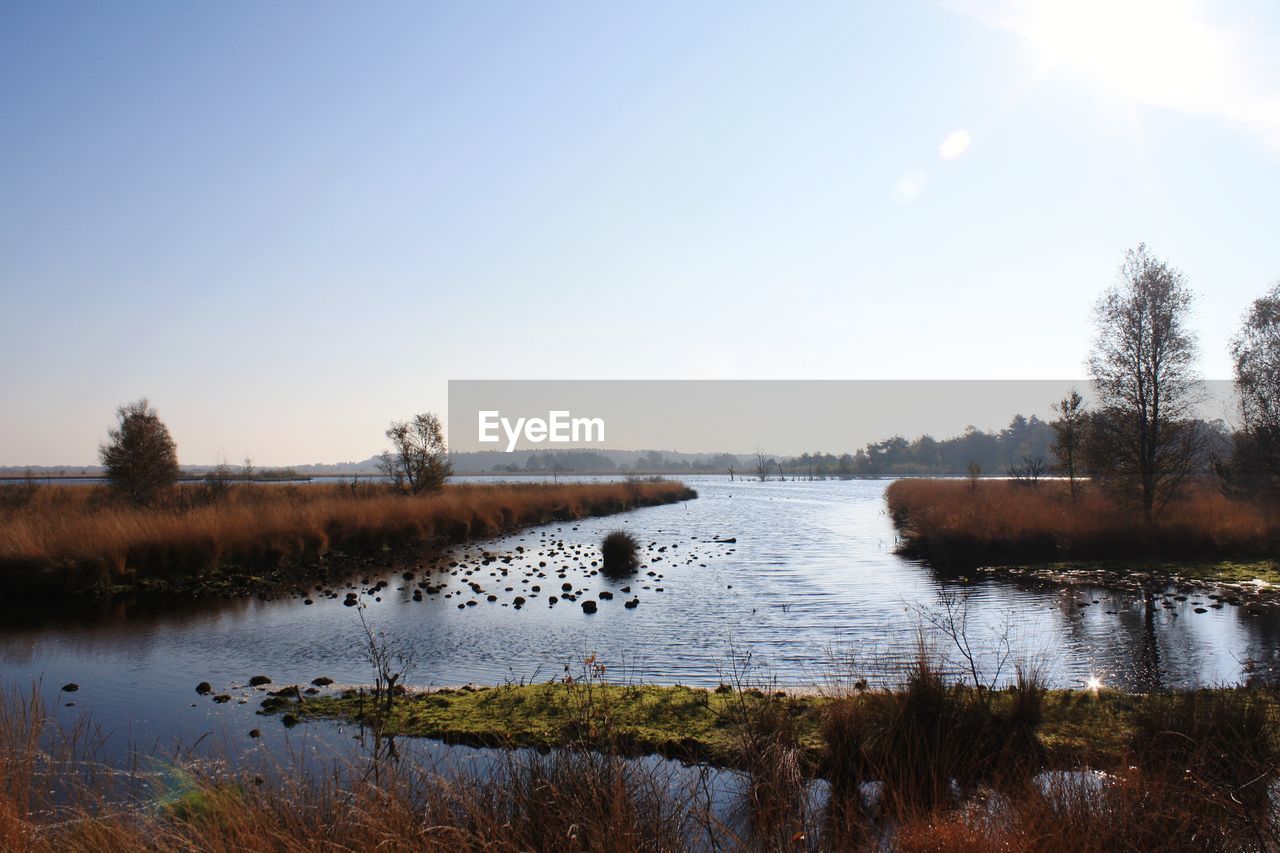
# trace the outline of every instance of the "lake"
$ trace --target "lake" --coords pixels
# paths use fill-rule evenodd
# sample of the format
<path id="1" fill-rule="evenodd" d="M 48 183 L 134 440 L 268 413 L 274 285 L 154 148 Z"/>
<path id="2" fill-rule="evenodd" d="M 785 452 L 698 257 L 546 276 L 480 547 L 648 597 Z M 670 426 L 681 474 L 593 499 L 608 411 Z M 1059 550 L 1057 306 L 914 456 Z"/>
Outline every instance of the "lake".
<path id="1" fill-rule="evenodd" d="M 1018 660 L 1038 665 L 1054 686 L 1081 687 L 1093 678 L 1110 687 L 1133 689 L 1227 683 L 1274 675 L 1280 662 L 1280 614 L 1271 609 L 1225 605 L 1199 593 L 1165 598 L 1149 617 L 1140 595 L 982 575 L 956 579 L 894 554 L 896 535 L 883 503 L 886 481 L 730 482 L 724 477 L 689 477 L 698 500 L 580 522 L 550 525 L 456 549 L 440 558 L 392 561 L 351 580 L 369 622 L 396 647 L 411 650 L 418 663 L 410 684 L 440 686 L 553 678 L 591 654 L 608 666 L 609 679 L 714 686 L 729 679 L 730 662 L 750 660 L 750 679 L 797 686 L 825 685 L 836 673 L 889 682 L 914 655 L 921 636 L 961 669 L 953 637 L 938 627 L 949 601 L 989 678 L 1003 655 L 1005 677 Z M 267 674 L 277 686 L 327 676 L 342 684 L 372 681 L 361 651 L 360 609 L 342 604 L 349 586 L 339 584 L 328 597 L 224 600 L 117 600 L 54 614 L 6 613 L 0 632 L 0 679 L 8 689 L 29 690 L 35 681 L 65 720 L 87 711 L 116 741 L 164 749 L 177 738 L 189 744 L 210 731 L 240 751 L 244 732 L 260 725 L 267 736 L 252 749 L 280 741 L 283 727 L 252 714 L 264 694 L 244 686 L 252 675 Z M 631 531 L 643 545 L 644 564 L 636 576 L 616 581 L 592 573 L 602 536 L 617 528 Z M 216 705 L 193 690 L 201 680 L 233 695 L 231 703 Z M 414 601 L 420 580 L 445 588 Z M 330 738 L 336 726 L 317 733 L 293 732 L 292 739 Z M 586 597 L 599 602 L 598 612 L 586 615 L 580 605 Z M 75 694 L 57 693 L 67 681 L 81 685 Z"/>

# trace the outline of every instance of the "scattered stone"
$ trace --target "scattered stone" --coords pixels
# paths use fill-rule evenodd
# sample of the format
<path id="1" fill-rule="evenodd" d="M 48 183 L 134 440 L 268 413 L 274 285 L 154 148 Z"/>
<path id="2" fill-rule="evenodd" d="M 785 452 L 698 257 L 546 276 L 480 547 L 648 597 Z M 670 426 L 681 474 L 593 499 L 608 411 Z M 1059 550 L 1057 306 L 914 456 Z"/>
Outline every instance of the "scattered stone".
<path id="1" fill-rule="evenodd" d="M 66 684 L 61 688 L 62 692 L 72 693 L 78 691 L 79 686 L 76 682 L 71 682 Z"/>
<path id="2" fill-rule="evenodd" d="M 597 612 L 597 603 L 593 600 L 588 599 L 583 601 L 581 605 L 583 612 L 587 614 L 591 614 Z"/>
<path id="3" fill-rule="evenodd" d="M 207 695 L 212 693 L 212 685 L 206 681 L 202 681 L 197 685 L 195 689 L 198 695 Z"/>
<path id="4" fill-rule="evenodd" d="M 268 677 L 264 675 L 255 675 L 249 679 L 249 685 L 253 687 L 261 686 L 272 683 L 272 680 Z"/>

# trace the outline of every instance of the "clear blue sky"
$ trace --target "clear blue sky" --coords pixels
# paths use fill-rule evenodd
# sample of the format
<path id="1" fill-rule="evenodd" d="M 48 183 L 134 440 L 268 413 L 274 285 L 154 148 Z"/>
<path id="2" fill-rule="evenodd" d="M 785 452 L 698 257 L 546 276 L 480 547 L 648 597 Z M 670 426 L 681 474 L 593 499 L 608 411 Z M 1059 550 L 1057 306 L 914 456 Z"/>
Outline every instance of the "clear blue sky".
<path id="1" fill-rule="evenodd" d="M 1112 280 L 1123 249 L 1142 240 L 1185 272 L 1201 297 L 1195 314 L 1206 376 L 1229 375 L 1225 345 L 1246 306 L 1280 275 L 1280 10 L 1265 2 L 1202 5 L 1166 2 L 760 3 L 89 3 L 0 1 L 0 464 L 91 464 L 118 404 L 147 394 L 173 430 L 184 463 L 252 455 L 264 465 L 360 459 L 380 450 L 387 421 L 444 406 L 448 378 L 1025 378 L 1079 376 L 1089 343 L 1089 305 Z"/>

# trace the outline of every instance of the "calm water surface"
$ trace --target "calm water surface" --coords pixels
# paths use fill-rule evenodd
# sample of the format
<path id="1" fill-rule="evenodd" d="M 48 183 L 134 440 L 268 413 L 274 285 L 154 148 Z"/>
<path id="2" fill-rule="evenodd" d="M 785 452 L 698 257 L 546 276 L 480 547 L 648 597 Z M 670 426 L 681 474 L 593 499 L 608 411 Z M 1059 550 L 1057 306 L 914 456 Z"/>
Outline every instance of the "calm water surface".
<path id="1" fill-rule="evenodd" d="M 1280 661 L 1280 617 L 1267 609 L 1221 606 L 1196 593 L 1157 609 L 1150 620 L 1139 596 L 1090 588 L 1019 584 L 1002 578 L 944 578 L 924 564 L 894 556 L 895 533 L 884 507 L 885 481 L 742 482 L 692 477 L 699 499 L 614 517 L 548 526 L 459 549 L 434 573 L 410 560 L 352 580 L 372 625 L 418 657 L 412 684 L 450 685 L 551 678 L 591 653 L 609 666 L 609 677 L 713 686 L 725 679 L 730 654 L 750 655 L 754 677 L 796 685 L 820 684 L 832 677 L 832 659 L 852 660 L 857 675 L 892 679 L 898 663 L 913 656 L 920 634 L 958 665 L 950 638 L 933 626 L 950 598 L 974 646 L 993 651 L 1006 637 L 1011 656 L 1039 664 L 1056 686 L 1080 686 L 1092 677 L 1122 689 L 1226 683 L 1273 672 Z M 340 585 L 335 599 L 313 592 L 314 605 L 297 598 L 169 603 L 118 602 L 73 615 L 24 619 L 9 613 L 0 629 L 0 681 L 9 689 L 40 688 L 66 719 L 87 711 L 118 743 L 162 747 L 211 733 L 241 750 L 247 729 L 260 725 L 268 736 L 250 748 L 284 739 L 280 725 L 252 714 L 263 694 L 243 686 L 253 674 L 268 674 L 276 684 L 303 683 L 323 674 L 345 684 L 371 681 L 361 654 L 358 610 L 341 603 L 349 586 Z M 592 573 L 602 535 L 615 528 L 629 529 L 644 545 L 646 563 L 637 576 L 617 582 Z M 200 680 L 236 697 L 218 706 L 193 692 Z M 421 580 L 448 583 L 443 591 L 414 602 L 411 592 Z M 592 615 L 584 614 L 579 603 L 606 590 L 615 594 Z M 579 599 L 548 604 L 565 583 Z M 290 733 L 291 745 L 308 744 L 310 726 Z M 984 653 L 980 664 L 992 674 L 999 655 Z M 380 578 L 390 583 L 374 595 L 362 593 Z M 79 692 L 59 695 L 58 686 L 78 682 Z"/>

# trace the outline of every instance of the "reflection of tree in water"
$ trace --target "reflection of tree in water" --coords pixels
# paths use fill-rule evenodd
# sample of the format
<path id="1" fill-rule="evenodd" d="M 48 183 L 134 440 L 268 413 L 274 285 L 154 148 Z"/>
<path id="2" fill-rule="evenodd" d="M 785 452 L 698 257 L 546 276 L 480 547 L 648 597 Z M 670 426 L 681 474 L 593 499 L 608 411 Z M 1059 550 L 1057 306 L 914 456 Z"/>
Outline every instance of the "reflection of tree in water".
<path id="1" fill-rule="evenodd" d="M 1133 592 L 1078 586 L 1064 587 L 1061 581 L 1031 575 L 996 573 L 987 576 L 976 586 L 980 588 L 1014 590 L 1022 594 L 1010 603 L 1015 614 L 1041 612 L 1047 603 L 1057 616 L 1048 630 L 1054 647 L 1046 652 L 1058 658 L 1048 662 L 1050 679 L 1064 686 L 1083 686 L 1083 675 L 1075 685 L 1063 681 L 1061 667 L 1069 671 L 1081 663 L 1098 667 L 1091 675 L 1105 676 L 1105 682 L 1114 687 L 1140 690 L 1157 689 L 1161 684 L 1161 645 L 1158 639 L 1159 626 L 1153 613 L 1147 618 L 1141 598 Z M 961 575 L 935 570 L 943 595 L 962 590 L 971 591 L 976 587 Z M 1059 653 L 1071 647 L 1087 650 L 1089 661 L 1068 660 Z M 1099 600 L 1101 604 L 1080 609 L 1076 603 L 1080 600 Z M 1014 660 L 1026 656 L 1028 650 L 1019 648 L 1014 655 Z M 1114 614 L 1103 614 L 1104 610 L 1114 610 Z M 991 639 L 991 630 L 982 639 Z M 993 619 L 1001 614 L 987 613 Z"/>
<path id="2" fill-rule="evenodd" d="M 1241 662 L 1246 668 L 1246 675 L 1270 683 L 1280 682 L 1280 612 L 1273 608 L 1250 609 L 1238 607 L 1233 609 L 1238 626 L 1248 639 L 1247 650 Z"/>
<path id="3" fill-rule="evenodd" d="M 1280 680 L 1280 609 L 1243 606 L 1195 615 L 1196 598 L 1206 601 L 1211 589 L 1191 591 L 1156 585 L 1146 590 L 1064 584 L 1063 580 L 1012 573 L 990 573 L 979 582 L 978 587 L 1016 589 L 1029 595 L 1032 600 L 1016 602 L 1015 609 L 1030 611 L 1050 602 L 1058 618 L 1050 630 L 1060 648 L 1084 649 L 1098 670 L 1094 673 L 1112 687 L 1137 691 L 1157 690 L 1221 680 L 1232 681 L 1241 674 L 1269 680 Z M 942 590 L 973 589 L 975 585 L 962 575 L 934 569 L 934 575 Z M 1223 658 L 1239 658 L 1242 674 Z M 1064 666 L 1082 663 L 1063 659 Z M 1089 606 L 1077 606 L 1083 599 Z"/>
<path id="4" fill-rule="evenodd" d="M 1156 627 L 1156 609 L 1155 592 L 1146 589 L 1143 595 L 1143 609 L 1142 628 L 1136 663 L 1139 680 L 1135 687 L 1142 692 L 1148 692 L 1161 688 L 1163 681 L 1160 661 L 1159 642 Z"/>
<path id="5" fill-rule="evenodd" d="M 214 621 L 255 619 L 261 608 L 289 604 L 287 600 L 264 602 L 248 597 L 221 598 L 210 596 L 201 598 L 176 595 L 132 593 L 105 598 L 68 597 L 49 600 L 36 607 L 11 606 L 0 609 L 0 660 L 12 664 L 23 664 L 32 661 L 36 645 L 56 644 L 79 653 L 106 653 L 126 643 L 138 652 L 148 653 L 164 641 L 163 631 L 181 631 Z"/>

